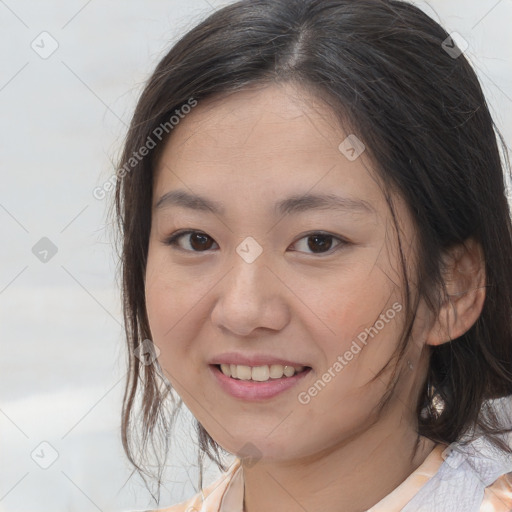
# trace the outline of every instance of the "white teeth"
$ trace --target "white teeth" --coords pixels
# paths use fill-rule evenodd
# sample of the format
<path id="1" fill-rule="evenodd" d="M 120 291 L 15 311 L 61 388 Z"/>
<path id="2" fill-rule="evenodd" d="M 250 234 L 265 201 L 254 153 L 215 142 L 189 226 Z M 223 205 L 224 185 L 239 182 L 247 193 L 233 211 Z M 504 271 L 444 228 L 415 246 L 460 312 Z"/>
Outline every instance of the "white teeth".
<path id="1" fill-rule="evenodd" d="M 236 374 L 238 379 L 243 380 L 250 380 L 251 378 L 251 368 L 248 366 L 240 365 L 236 365 Z"/>
<path id="2" fill-rule="evenodd" d="M 223 374 L 229 377 L 236 378 L 242 380 L 250 380 L 262 382 L 267 381 L 271 378 L 276 379 L 282 378 L 283 376 L 290 377 L 297 373 L 301 372 L 307 367 L 303 366 L 294 367 L 275 364 L 270 366 L 266 365 L 252 367 L 244 365 L 225 364 L 221 364 L 220 367 Z"/>
<path id="3" fill-rule="evenodd" d="M 271 365 L 269 368 L 269 376 L 272 378 L 277 379 L 275 378 L 280 378 L 283 376 L 284 366 L 280 365 Z"/>
<path id="4" fill-rule="evenodd" d="M 286 377 L 290 377 L 294 375 L 295 371 L 294 367 L 286 366 L 285 368 L 284 366 L 283 372 Z"/>
<path id="5" fill-rule="evenodd" d="M 267 381 L 269 378 L 269 367 L 266 365 L 262 366 L 252 367 L 251 376 L 252 380 L 257 381 Z"/>

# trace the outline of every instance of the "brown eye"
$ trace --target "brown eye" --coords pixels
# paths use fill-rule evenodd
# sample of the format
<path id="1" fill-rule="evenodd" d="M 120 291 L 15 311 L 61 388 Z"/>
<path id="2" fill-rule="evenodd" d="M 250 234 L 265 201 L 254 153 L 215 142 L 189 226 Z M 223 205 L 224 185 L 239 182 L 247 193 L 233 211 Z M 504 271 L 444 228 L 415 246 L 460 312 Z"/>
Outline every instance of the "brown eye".
<path id="1" fill-rule="evenodd" d="M 207 250 L 211 247 L 213 240 L 208 235 L 200 233 L 191 233 L 190 242 L 191 247 L 195 250 Z"/>
<path id="2" fill-rule="evenodd" d="M 300 242 L 307 241 L 306 244 L 302 243 L 302 249 L 296 249 L 297 251 L 304 252 L 309 252 L 315 254 L 320 254 L 329 252 L 333 246 L 333 242 L 337 240 L 337 245 L 334 245 L 334 250 L 341 245 L 344 245 L 346 242 L 339 238 L 329 234 L 319 233 L 312 233 L 302 238 L 294 244 L 301 246 Z"/>
<path id="3" fill-rule="evenodd" d="M 172 245 L 191 252 L 202 252 L 210 249 L 214 241 L 211 237 L 204 233 L 197 231 L 186 231 L 184 232 L 179 232 L 174 234 L 165 241 L 165 245 Z M 181 239 L 185 240 L 185 244 L 180 243 Z"/>
<path id="4" fill-rule="evenodd" d="M 215 242 L 209 235 L 199 231 L 188 230 L 175 233 L 163 242 L 167 245 L 171 245 L 188 252 L 204 252 L 210 250 Z M 348 244 L 348 242 L 336 236 L 326 233 L 312 233 L 303 237 L 293 245 L 300 245 L 302 241 L 302 248 L 293 250 L 300 252 L 304 252 L 312 254 L 322 254 L 334 251 Z"/>
<path id="5" fill-rule="evenodd" d="M 316 235 L 308 237 L 308 248 L 315 252 L 321 252 L 328 251 L 331 247 L 333 242 L 332 237 L 323 235 Z"/>

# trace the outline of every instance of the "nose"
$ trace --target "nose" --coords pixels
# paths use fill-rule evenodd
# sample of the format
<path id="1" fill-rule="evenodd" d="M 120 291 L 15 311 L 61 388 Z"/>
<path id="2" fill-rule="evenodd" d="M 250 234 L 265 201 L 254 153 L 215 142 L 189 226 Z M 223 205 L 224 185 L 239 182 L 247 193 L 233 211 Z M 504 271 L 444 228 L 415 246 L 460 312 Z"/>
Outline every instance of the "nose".
<path id="1" fill-rule="evenodd" d="M 262 328 L 279 331 L 288 324 L 290 317 L 290 311 L 286 298 L 287 288 L 261 258 L 249 264 L 236 254 L 233 260 L 233 268 L 218 285 L 218 296 L 214 307 L 211 313 L 211 320 L 215 326 L 239 336 L 248 336 L 255 330 Z"/>

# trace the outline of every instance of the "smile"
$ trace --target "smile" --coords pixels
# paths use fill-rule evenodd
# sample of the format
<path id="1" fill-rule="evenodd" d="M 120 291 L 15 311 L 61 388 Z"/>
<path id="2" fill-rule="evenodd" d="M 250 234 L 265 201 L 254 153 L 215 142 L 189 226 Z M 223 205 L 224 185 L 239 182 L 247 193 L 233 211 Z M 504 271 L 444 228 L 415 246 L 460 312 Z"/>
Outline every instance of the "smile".
<path id="1" fill-rule="evenodd" d="M 294 387 L 309 374 L 312 369 L 311 367 L 303 366 L 298 367 L 278 365 L 267 365 L 251 367 L 243 365 L 219 364 L 210 364 L 209 367 L 219 387 L 232 397 L 246 401 L 260 401 L 269 399 Z"/>
<path id="2" fill-rule="evenodd" d="M 252 366 L 229 364 L 220 364 L 220 369 L 225 376 L 241 380 L 249 380 L 261 382 L 267 381 L 270 379 L 281 379 L 283 376 L 287 378 L 306 370 L 306 366 L 300 366 L 296 367 L 277 364 L 270 365 Z"/>

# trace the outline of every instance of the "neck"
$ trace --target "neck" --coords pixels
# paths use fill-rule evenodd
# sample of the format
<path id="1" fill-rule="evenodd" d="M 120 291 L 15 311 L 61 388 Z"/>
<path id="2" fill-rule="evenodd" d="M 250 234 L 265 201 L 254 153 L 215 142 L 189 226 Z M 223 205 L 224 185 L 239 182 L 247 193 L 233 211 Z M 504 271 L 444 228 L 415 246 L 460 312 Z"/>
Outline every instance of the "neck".
<path id="1" fill-rule="evenodd" d="M 414 427 L 397 414 L 392 414 L 374 426 L 343 440 L 320 454 L 292 460 L 267 461 L 263 459 L 251 467 L 243 466 L 244 482 L 244 512 L 260 512 L 264 510 L 286 510 L 290 512 L 303 512 L 307 510 L 321 510 L 325 512 L 363 512 L 372 507 L 397 487 L 422 463 L 436 444 L 423 437 L 418 437 Z"/>

